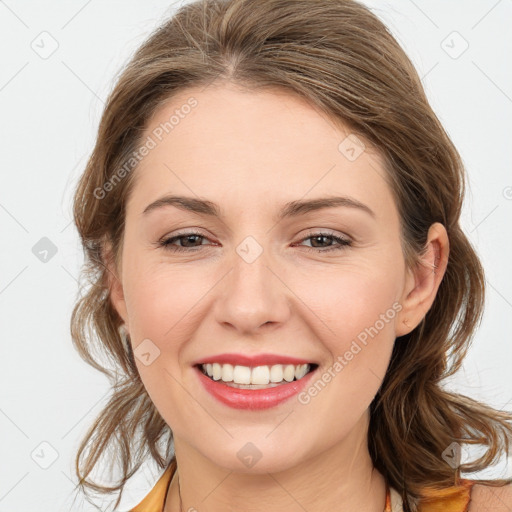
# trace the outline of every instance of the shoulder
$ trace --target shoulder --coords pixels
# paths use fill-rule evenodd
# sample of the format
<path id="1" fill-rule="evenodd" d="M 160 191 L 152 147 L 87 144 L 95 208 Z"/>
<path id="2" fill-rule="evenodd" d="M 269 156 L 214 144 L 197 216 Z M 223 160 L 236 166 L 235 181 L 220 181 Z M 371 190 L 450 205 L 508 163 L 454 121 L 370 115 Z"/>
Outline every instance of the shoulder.
<path id="1" fill-rule="evenodd" d="M 503 486 L 496 486 L 474 483 L 471 490 L 471 499 L 468 512 L 508 512 L 512 511 L 512 484 L 508 484 Z"/>

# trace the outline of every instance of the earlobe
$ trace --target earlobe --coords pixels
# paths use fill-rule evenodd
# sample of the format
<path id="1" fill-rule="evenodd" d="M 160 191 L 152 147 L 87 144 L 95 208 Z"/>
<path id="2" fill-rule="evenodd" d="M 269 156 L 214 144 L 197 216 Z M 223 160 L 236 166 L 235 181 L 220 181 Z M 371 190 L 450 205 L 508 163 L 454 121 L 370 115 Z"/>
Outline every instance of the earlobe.
<path id="1" fill-rule="evenodd" d="M 419 324 L 433 304 L 448 263 L 449 241 L 445 227 L 439 223 L 434 223 L 429 229 L 425 253 L 421 257 L 414 269 L 408 269 L 401 301 L 402 309 L 396 323 L 396 337 L 409 333 Z"/>

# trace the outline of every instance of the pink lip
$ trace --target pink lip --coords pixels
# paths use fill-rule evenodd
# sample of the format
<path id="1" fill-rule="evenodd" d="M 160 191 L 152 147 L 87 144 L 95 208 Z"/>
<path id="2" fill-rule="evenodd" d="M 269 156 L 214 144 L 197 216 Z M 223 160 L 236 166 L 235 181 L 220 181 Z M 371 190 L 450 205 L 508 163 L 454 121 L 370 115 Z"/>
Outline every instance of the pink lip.
<path id="1" fill-rule="evenodd" d="M 251 366 L 249 367 L 279 364 L 291 364 L 295 365 L 311 363 L 316 364 L 316 362 L 284 355 L 272 354 L 261 354 L 250 356 L 242 354 L 230 353 L 224 353 L 198 360 L 191 364 L 196 365 L 212 363 L 227 364 L 246 366 Z"/>
<path id="2" fill-rule="evenodd" d="M 195 366 L 194 369 L 197 373 L 202 384 L 209 393 L 215 398 L 222 403 L 236 409 L 247 409 L 258 410 L 272 408 L 298 394 L 311 380 L 313 375 L 317 372 L 318 368 L 310 372 L 297 381 L 294 381 L 274 387 L 265 389 L 246 389 L 234 388 L 227 385 L 221 380 L 215 381 L 204 374 L 199 366 Z"/>

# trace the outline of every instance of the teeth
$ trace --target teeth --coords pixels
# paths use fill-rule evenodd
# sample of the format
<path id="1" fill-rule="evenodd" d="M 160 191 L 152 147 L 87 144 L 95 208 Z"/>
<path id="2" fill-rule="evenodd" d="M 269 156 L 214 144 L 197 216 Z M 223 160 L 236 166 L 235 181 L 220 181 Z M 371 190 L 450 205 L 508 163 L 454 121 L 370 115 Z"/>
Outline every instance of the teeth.
<path id="1" fill-rule="evenodd" d="M 234 367 L 230 364 L 224 364 L 226 365 L 222 365 L 222 371 L 221 378 L 224 382 L 228 382 L 233 381 Z"/>
<path id="2" fill-rule="evenodd" d="M 238 365 L 234 366 L 230 364 L 209 363 L 201 365 L 203 372 L 215 380 L 221 380 L 224 382 L 233 382 L 236 384 L 248 384 L 266 385 L 273 383 L 291 382 L 295 379 L 298 380 L 306 375 L 311 370 L 311 365 L 307 364 L 295 365 L 281 365 L 249 367 Z"/>
<path id="3" fill-rule="evenodd" d="M 251 369 L 248 367 L 240 366 L 236 365 L 233 370 L 233 382 L 241 384 L 251 384 Z M 215 363 L 214 366 L 215 368 Z"/>

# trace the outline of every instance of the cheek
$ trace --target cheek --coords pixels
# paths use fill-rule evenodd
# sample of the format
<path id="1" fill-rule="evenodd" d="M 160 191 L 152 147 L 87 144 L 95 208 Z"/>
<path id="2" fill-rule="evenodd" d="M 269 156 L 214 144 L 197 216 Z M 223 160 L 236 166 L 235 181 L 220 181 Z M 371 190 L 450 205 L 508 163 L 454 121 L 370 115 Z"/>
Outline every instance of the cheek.
<path id="1" fill-rule="evenodd" d="M 182 348 L 193 335 L 191 320 L 194 310 L 193 306 L 201 294 L 201 290 L 196 288 L 190 279 L 185 279 L 183 273 L 172 272 L 168 266 L 164 273 L 160 265 L 160 269 L 139 267 L 138 271 L 127 284 L 129 300 L 128 313 L 130 317 L 130 329 L 133 333 L 132 340 L 136 364 L 141 379 L 152 402 L 162 417 L 174 429 L 173 419 L 186 416 L 185 405 L 187 397 L 179 383 L 183 380 L 183 369 L 181 365 Z M 150 362 L 143 356 L 144 352 L 150 352 Z"/>
<path id="2" fill-rule="evenodd" d="M 325 279 L 323 287 L 310 294 L 308 299 L 316 305 L 312 308 L 319 318 L 314 322 L 318 329 L 317 336 L 328 353 L 330 361 L 321 369 L 317 377 L 300 397 L 300 403 L 305 404 L 304 414 L 311 410 L 317 411 L 326 408 L 330 412 L 322 420 L 324 429 L 335 437 L 355 424 L 368 408 L 379 388 L 386 373 L 395 340 L 394 320 L 401 307 L 395 299 L 396 289 L 391 278 L 383 275 L 368 278 L 369 274 L 359 275 L 354 272 L 335 279 Z"/>
<path id="3" fill-rule="evenodd" d="M 394 319 L 397 313 L 395 276 L 368 264 L 366 269 L 345 267 L 344 272 L 334 272 L 328 276 L 317 274 L 316 287 L 308 286 L 309 294 L 302 288 L 304 299 L 316 314 L 310 316 L 309 325 L 317 326 L 316 336 L 327 353 L 326 362 L 316 377 L 298 398 L 301 405 L 297 412 L 303 420 L 304 437 L 318 438 L 318 428 L 323 432 L 318 444 L 323 448 L 335 443 L 353 428 L 366 412 L 378 391 L 387 370 L 394 343 Z"/>
<path id="4" fill-rule="evenodd" d="M 297 284 L 297 293 L 317 317 L 316 323 L 320 326 L 319 338 L 324 340 L 331 339 L 330 345 L 332 349 L 338 352 L 344 349 L 347 343 L 376 324 L 377 329 L 387 336 L 392 333 L 396 314 L 398 292 L 397 279 L 392 270 L 386 272 L 382 270 L 368 267 L 336 269 L 328 273 L 313 273 L 307 280 Z"/>
<path id="5" fill-rule="evenodd" d="M 127 292 L 127 308 L 130 320 L 130 328 L 138 337 L 137 339 L 149 338 L 162 345 L 166 341 L 165 350 L 173 350 L 167 344 L 169 340 L 180 340 L 186 338 L 190 327 L 198 311 L 201 298 L 205 296 L 212 287 L 207 278 L 208 274 L 200 271 L 193 272 L 171 264 L 161 262 L 151 265 L 141 262 L 133 268 L 139 269 L 132 274 L 125 288 Z"/>
<path id="6" fill-rule="evenodd" d="M 316 335 L 329 354 L 329 362 L 319 378 L 324 382 L 330 382 L 327 386 L 333 394 L 328 393 L 331 399 L 344 404 L 344 411 L 350 410 L 362 412 L 369 404 L 377 391 L 386 372 L 395 339 L 395 319 L 402 306 L 396 300 L 397 295 L 396 276 L 391 272 L 373 271 L 369 268 L 364 271 L 352 269 L 315 280 L 317 286 L 308 288 L 308 295 L 303 288 L 304 300 L 315 314 L 312 318 L 317 328 Z"/>

